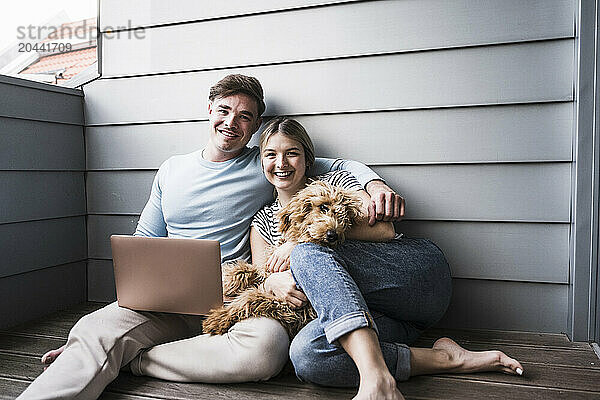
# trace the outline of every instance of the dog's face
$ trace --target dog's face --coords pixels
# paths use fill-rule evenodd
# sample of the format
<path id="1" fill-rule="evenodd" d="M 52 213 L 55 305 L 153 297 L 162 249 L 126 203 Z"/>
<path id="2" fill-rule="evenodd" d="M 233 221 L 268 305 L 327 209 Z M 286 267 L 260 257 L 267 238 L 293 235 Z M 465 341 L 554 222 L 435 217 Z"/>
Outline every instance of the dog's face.
<path id="1" fill-rule="evenodd" d="M 278 214 L 280 222 L 279 229 L 282 233 L 285 240 L 293 240 L 299 243 L 308 242 L 334 247 L 345 240 L 345 233 L 350 227 L 362 214 L 361 208 L 362 202 L 358 195 L 354 193 L 321 181 L 316 181 L 297 193 L 288 204 Z"/>

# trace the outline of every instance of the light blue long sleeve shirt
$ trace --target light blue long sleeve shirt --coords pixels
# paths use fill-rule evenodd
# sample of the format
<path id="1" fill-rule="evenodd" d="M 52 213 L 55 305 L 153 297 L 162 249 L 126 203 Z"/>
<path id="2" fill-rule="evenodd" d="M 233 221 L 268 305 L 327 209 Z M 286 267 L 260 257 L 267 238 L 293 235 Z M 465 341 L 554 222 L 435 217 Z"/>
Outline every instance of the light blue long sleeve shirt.
<path id="1" fill-rule="evenodd" d="M 203 159 L 201 150 L 189 154 L 174 156 L 165 161 L 160 167 L 154 179 L 149 200 L 143 210 L 135 232 L 135 236 L 190 238 L 219 240 L 221 247 L 222 261 L 241 259 L 250 260 L 249 229 L 254 214 L 265 205 L 273 201 L 273 186 L 267 181 L 262 172 L 259 149 L 254 147 L 244 149 L 238 157 L 224 162 L 213 162 Z M 308 174 L 312 176 L 335 170 L 347 170 L 356 177 L 363 187 L 372 179 L 381 179 L 369 168 L 363 164 L 355 161 L 318 158 Z"/>

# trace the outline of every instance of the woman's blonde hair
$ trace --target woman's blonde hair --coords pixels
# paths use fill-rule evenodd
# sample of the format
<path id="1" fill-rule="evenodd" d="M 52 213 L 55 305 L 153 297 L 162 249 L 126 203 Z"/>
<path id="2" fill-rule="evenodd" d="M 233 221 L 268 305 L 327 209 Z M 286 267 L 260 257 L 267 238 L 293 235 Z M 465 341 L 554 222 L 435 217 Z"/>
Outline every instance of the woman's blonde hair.
<path id="1" fill-rule="evenodd" d="M 315 155 L 314 146 L 308 134 L 303 126 L 297 121 L 284 116 L 279 116 L 272 119 L 267 123 L 260 137 L 260 151 L 262 155 L 266 145 L 271 136 L 275 134 L 280 133 L 300 143 L 303 147 L 305 156 L 306 173 L 314 163 L 315 159 Z"/>

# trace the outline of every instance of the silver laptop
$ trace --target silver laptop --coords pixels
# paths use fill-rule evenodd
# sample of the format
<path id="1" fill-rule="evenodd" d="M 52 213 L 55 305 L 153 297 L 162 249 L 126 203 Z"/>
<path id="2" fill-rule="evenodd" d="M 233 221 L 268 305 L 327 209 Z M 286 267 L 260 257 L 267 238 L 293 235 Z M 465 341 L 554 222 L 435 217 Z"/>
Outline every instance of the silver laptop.
<path id="1" fill-rule="evenodd" d="M 111 242 L 117 297 L 119 306 L 142 311 L 151 311 L 201 315 L 206 315 L 209 310 L 223 305 L 223 295 L 222 291 L 220 249 L 219 242 L 212 240 L 140 237 L 121 235 L 111 235 Z"/>

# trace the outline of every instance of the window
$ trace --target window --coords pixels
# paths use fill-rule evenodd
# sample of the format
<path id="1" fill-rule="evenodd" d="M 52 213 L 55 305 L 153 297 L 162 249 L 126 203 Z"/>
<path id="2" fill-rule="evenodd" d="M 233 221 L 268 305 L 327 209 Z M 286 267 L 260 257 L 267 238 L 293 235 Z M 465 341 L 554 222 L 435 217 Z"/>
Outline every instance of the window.
<path id="1" fill-rule="evenodd" d="M 20 0 L 5 3 L 0 18 L 0 74 L 68 87 L 78 87 L 98 76 L 97 59 L 97 0 L 57 0 L 50 2 L 42 0 Z"/>

